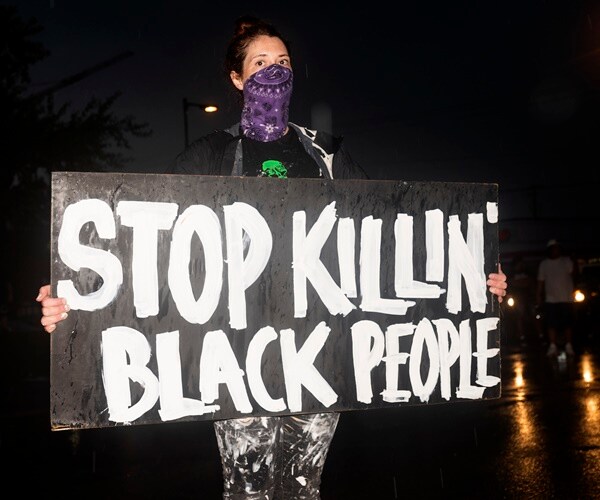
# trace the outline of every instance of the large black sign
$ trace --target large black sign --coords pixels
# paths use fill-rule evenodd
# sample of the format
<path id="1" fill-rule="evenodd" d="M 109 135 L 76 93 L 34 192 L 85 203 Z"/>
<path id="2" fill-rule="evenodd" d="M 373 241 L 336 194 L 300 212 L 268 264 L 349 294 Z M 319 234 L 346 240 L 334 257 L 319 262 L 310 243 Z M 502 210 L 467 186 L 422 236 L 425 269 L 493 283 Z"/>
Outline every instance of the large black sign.
<path id="1" fill-rule="evenodd" d="M 485 285 L 498 260 L 497 184 L 250 178 L 170 175 L 59 173 L 53 174 L 52 281 L 54 295 L 65 297 L 72 310 L 51 336 L 51 428 L 108 426 L 376 408 L 495 398 L 500 397 L 499 306 Z"/>

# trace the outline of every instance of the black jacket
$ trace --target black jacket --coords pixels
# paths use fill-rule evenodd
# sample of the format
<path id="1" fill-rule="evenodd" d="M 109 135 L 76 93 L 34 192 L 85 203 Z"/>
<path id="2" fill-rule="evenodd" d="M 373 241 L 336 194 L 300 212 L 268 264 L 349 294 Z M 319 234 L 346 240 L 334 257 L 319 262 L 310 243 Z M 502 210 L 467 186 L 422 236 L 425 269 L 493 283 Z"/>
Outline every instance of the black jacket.
<path id="1" fill-rule="evenodd" d="M 175 174 L 230 175 L 242 175 L 242 165 L 243 161 L 239 123 L 228 129 L 214 132 L 197 140 L 177 156 L 170 172 Z M 323 132 L 310 130 L 290 122 L 289 126 L 293 127 L 306 151 L 315 161 L 319 167 L 324 178 L 351 179 L 368 179 L 366 173 L 349 155 L 342 143 L 342 139 Z"/>

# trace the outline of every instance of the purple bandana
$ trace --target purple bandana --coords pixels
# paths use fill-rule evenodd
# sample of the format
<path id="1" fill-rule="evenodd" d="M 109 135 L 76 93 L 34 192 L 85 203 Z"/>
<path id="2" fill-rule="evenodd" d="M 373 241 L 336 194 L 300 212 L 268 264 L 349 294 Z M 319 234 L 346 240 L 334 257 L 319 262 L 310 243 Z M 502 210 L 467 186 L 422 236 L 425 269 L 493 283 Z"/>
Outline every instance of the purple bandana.
<path id="1" fill-rule="evenodd" d="M 293 72 L 288 68 L 278 64 L 274 64 L 255 73 L 246 80 L 243 91 L 244 103 L 241 119 L 241 126 L 244 136 L 262 142 L 268 142 L 276 140 L 283 136 L 287 128 L 288 122 L 289 105 L 292 91 Z"/>

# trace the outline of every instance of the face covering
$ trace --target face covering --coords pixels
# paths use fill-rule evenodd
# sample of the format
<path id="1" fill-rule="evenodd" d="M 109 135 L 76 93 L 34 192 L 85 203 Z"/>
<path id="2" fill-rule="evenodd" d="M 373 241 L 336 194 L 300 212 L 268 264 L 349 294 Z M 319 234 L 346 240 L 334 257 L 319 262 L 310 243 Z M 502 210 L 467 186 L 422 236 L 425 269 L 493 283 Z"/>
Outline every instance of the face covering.
<path id="1" fill-rule="evenodd" d="M 292 91 L 293 72 L 288 68 L 278 64 L 274 64 L 255 73 L 246 80 L 243 90 L 244 102 L 241 120 L 241 126 L 244 136 L 262 142 L 268 142 L 276 140 L 283 136 L 287 128 L 288 122 L 289 105 Z"/>

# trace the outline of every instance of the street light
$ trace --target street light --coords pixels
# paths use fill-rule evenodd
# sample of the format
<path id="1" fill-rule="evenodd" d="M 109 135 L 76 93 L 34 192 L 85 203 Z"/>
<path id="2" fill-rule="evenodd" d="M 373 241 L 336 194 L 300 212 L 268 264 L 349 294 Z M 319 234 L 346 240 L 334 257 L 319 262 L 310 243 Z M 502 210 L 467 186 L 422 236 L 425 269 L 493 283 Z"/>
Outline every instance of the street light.
<path id="1" fill-rule="evenodd" d="M 183 98 L 183 104 L 184 126 L 185 145 L 186 149 L 189 145 L 188 126 L 188 108 L 192 107 L 196 107 L 201 109 L 207 113 L 213 113 L 218 111 L 218 107 L 213 104 L 199 103 L 188 102 L 187 98 Z"/>

